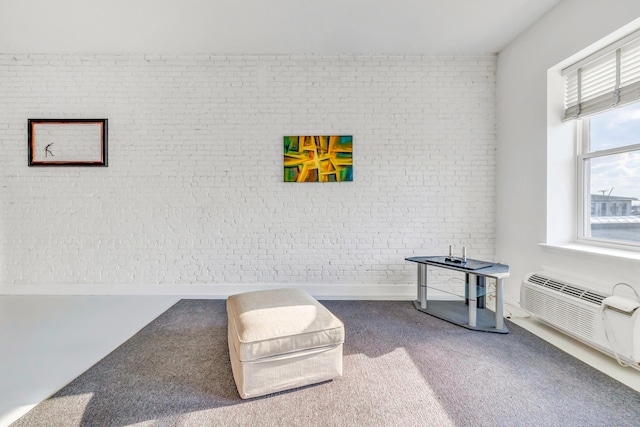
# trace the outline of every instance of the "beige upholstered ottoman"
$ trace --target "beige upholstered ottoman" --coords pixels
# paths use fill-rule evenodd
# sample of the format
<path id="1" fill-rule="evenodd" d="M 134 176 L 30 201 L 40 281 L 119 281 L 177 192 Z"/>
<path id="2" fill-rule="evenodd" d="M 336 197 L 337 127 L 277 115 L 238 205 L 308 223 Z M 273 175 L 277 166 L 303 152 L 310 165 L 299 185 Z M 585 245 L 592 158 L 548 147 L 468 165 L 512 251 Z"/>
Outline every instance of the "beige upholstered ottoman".
<path id="1" fill-rule="evenodd" d="M 344 339 L 344 324 L 322 305 L 306 292 L 295 289 L 276 289 L 263 291 L 249 292 L 230 296 L 226 301 L 228 320 L 228 343 L 233 374 L 239 394 L 243 399 L 255 397 L 329 380 L 342 375 L 342 351 Z"/>

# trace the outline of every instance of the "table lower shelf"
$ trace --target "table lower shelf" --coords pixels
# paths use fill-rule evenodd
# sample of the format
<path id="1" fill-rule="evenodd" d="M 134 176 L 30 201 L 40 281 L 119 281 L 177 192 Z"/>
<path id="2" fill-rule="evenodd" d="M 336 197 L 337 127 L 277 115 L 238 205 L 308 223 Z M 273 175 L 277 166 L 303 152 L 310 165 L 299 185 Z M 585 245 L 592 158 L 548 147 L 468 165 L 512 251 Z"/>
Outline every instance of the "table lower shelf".
<path id="1" fill-rule="evenodd" d="M 416 309 L 422 312 L 446 321 L 471 330 L 505 334 L 509 332 L 506 324 L 500 329 L 496 329 L 495 324 L 495 313 L 487 309 L 477 309 L 476 326 L 470 326 L 468 322 L 469 314 L 469 310 L 464 301 L 432 300 L 428 300 L 426 309 L 421 309 L 419 301 L 413 301 L 413 304 Z"/>

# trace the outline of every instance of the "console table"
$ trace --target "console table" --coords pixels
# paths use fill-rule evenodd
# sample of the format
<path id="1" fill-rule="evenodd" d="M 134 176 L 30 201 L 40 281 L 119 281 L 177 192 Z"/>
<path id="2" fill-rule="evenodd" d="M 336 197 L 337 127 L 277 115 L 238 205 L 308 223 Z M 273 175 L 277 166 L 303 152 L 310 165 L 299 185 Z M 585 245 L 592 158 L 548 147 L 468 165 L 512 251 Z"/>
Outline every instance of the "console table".
<path id="1" fill-rule="evenodd" d="M 405 260 L 417 263 L 417 300 L 412 303 L 420 311 L 449 322 L 472 330 L 508 334 L 508 329 L 504 323 L 504 296 L 503 291 L 505 278 L 509 276 L 509 266 L 507 265 L 471 259 L 440 256 L 423 256 L 407 258 Z M 465 274 L 465 301 L 432 300 L 427 302 L 427 266 L 447 269 L 461 272 Z M 484 308 L 484 301 L 486 293 L 486 278 L 495 279 L 496 299 L 495 315 Z"/>

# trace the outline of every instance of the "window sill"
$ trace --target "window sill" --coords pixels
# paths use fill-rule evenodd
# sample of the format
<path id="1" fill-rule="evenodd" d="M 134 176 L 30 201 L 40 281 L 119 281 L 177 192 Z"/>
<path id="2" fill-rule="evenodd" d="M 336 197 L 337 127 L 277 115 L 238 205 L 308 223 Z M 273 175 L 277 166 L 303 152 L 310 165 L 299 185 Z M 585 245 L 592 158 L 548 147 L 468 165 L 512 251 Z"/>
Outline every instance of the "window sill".
<path id="1" fill-rule="evenodd" d="M 585 245 L 576 243 L 558 244 L 538 243 L 542 248 L 564 252 L 587 254 L 598 256 L 603 256 L 615 258 L 617 259 L 640 260 L 640 252 L 602 247 Z"/>

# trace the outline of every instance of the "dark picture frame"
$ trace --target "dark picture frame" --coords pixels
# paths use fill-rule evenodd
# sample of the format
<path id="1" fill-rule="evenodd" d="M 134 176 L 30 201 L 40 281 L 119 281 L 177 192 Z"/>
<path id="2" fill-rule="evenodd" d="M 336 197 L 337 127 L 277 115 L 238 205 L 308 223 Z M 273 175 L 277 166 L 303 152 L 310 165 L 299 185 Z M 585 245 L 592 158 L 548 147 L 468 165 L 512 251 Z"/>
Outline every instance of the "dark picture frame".
<path id="1" fill-rule="evenodd" d="M 106 167 L 108 154 L 108 119 L 28 119 L 28 166 L 95 166 Z"/>

